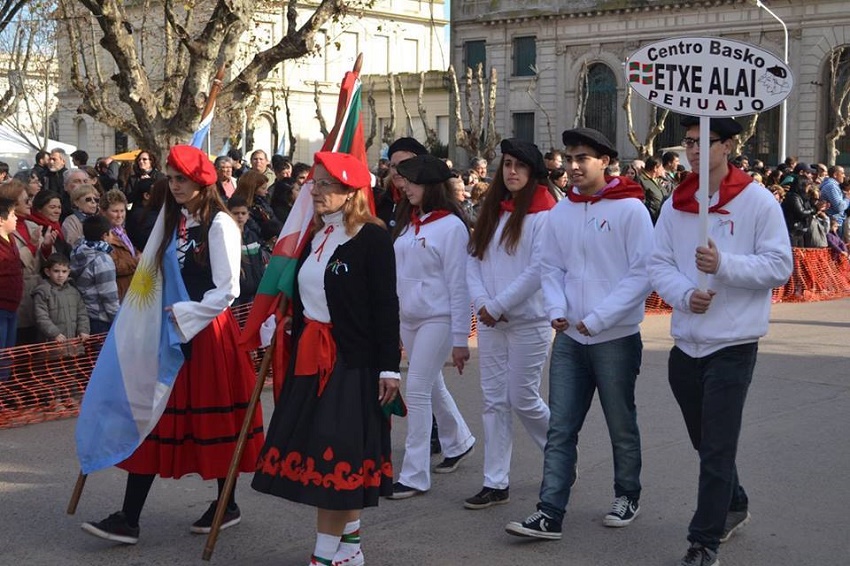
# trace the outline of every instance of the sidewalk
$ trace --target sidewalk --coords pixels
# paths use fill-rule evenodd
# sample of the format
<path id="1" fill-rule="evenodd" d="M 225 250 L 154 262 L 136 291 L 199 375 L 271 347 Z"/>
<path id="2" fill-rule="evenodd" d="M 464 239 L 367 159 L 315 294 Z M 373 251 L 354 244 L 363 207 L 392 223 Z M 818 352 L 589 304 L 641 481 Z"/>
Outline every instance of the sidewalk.
<path id="1" fill-rule="evenodd" d="M 534 510 L 543 458 L 516 423 L 510 504 L 480 511 L 464 510 L 462 501 L 480 490 L 483 446 L 476 354 L 462 377 L 446 367 L 447 382 L 479 443 L 476 453 L 453 474 L 433 476 L 433 489 L 426 495 L 403 501 L 382 500 L 380 507 L 363 513 L 363 547 L 369 566 L 540 565 L 610 566 L 675 565 L 686 549 L 687 525 L 695 504 L 698 464 L 666 379 L 666 355 L 670 347 L 668 315 L 649 316 L 643 326 L 644 360 L 636 394 L 643 444 L 642 513 L 628 529 L 606 529 L 600 522 L 613 497 L 610 445 L 601 411 L 595 403 L 580 439 L 579 476 L 567 514 L 562 542 L 530 542 L 506 535 L 502 529 L 509 520 L 522 519 Z M 850 299 L 829 302 L 774 305 L 770 335 L 763 340 L 747 407 L 738 460 L 742 481 L 750 496 L 753 521 L 721 549 L 722 566 L 808 566 L 850 563 L 850 538 L 846 533 L 850 495 L 846 479 L 850 465 Z M 76 516 L 66 516 L 65 510 L 78 471 L 74 453 L 74 419 L 0 431 L 0 564 L 20 566 L 63 565 L 121 566 L 200 565 L 205 536 L 190 535 L 188 528 L 215 496 L 215 485 L 192 478 L 156 481 L 141 520 L 141 540 L 136 547 L 117 546 L 83 534 L 79 522 L 102 518 L 121 507 L 125 474 L 113 468 L 90 476 Z M 314 543 L 314 510 L 253 492 L 245 476 L 238 484 L 237 499 L 243 511 L 243 524 L 221 533 L 211 564 L 257 566 L 305 566 Z M 406 422 L 398 420 L 394 429 L 395 462 L 401 461 Z M 263 394 L 266 421 L 271 416 L 270 389 Z"/>

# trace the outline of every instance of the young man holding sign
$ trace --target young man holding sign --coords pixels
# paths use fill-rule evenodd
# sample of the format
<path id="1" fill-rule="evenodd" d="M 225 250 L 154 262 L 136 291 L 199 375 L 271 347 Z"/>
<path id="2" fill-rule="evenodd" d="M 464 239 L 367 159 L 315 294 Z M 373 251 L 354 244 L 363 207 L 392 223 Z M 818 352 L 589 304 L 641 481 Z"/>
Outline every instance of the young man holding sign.
<path id="1" fill-rule="evenodd" d="M 717 564 L 718 545 L 749 520 L 747 497 L 737 478 L 736 455 L 744 404 L 756 361 L 759 338 L 767 333 L 772 289 L 788 281 L 793 265 L 790 243 L 782 212 L 773 195 L 727 161 L 732 149 L 732 140 L 742 129 L 732 118 L 711 118 L 709 139 L 700 139 L 699 117 L 686 117 L 681 121 L 686 130 L 683 144 L 694 171 L 699 171 L 700 159 L 709 159 L 708 245 L 699 242 L 697 189 L 701 180 L 696 172 L 687 177 L 663 206 L 655 231 L 654 249 L 647 267 L 656 292 L 673 308 L 671 331 L 675 343 L 668 361 L 668 379 L 683 416 L 692 444 L 701 457 L 697 508 L 689 527 L 690 546 L 680 566 L 712 566 Z M 699 272 L 708 274 L 706 290 L 698 288 Z"/>

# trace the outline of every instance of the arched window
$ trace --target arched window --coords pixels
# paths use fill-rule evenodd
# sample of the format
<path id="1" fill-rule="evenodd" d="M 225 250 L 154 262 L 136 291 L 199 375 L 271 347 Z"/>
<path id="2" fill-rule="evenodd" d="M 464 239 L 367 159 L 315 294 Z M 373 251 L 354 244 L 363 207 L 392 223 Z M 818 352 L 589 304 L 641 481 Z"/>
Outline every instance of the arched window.
<path id="1" fill-rule="evenodd" d="M 266 115 L 259 116 L 255 123 L 253 142 L 253 150 L 260 149 L 264 150 L 269 158 L 273 155 L 276 149 L 272 135 L 273 128 L 271 119 Z"/>
<path id="2" fill-rule="evenodd" d="M 76 145 L 78 149 L 87 150 L 88 148 L 88 133 L 86 121 L 80 118 L 76 123 Z"/>
<path id="3" fill-rule="evenodd" d="M 824 107 L 826 115 L 825 149 L 826 159 L 830 159 L 830 148 L 826 136 L 841 122 L 845 123 L 850 116 L 850 44 L 834 49 L 825 66 L 824 89 L 826 94 L 824 102 Z M 845 127 L 842 135 L 835 140 L 835 147 L 837 153 L 835 164 L 840 165 L 850 165 L 850 127 Z M 835 105 L 839 108 L 839 116 L 833 109 Z M 833 67 L 835 71 L 835 77 L 833 77 Z"/>
<path id="4" fill-rule="evenodd" d="M 614 73 L 608 66 L 602 63 L 592 64 L 588 69 L 587 82 L 587 99 L 585 115 L 585 125 L 603 133 L 612 143 L 616 143 L 618 107 L 617 102 L 617 84 Z"/>

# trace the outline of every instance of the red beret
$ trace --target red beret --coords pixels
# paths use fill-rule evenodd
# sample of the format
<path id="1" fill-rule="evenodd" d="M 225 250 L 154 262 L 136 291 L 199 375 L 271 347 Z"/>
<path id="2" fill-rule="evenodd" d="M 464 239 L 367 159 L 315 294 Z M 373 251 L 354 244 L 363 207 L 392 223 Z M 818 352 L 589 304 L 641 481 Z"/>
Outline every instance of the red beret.
<path id="1" fill-rule="evenodd" d="M 202 186 L 202 187 L 215 184 L 217 180 L 217 173 L 215 168 L 208 155 L 199 149 L 192 146 L 184 145 L 175 145 L 171 149 L 167 158 L 167 164 L 181 173 L 192 181 Z"/>
<path id="2" fill-rule="evenodd" d="M 343 184 L 354 189 L 371 188 L 372 184 L 372 177 L 367 165 L 352 155 L 347 153 L 327 152 L 317 152 L 314 157 L 316 164 L 320 164 L 325 167 L 329 174 Z"/>

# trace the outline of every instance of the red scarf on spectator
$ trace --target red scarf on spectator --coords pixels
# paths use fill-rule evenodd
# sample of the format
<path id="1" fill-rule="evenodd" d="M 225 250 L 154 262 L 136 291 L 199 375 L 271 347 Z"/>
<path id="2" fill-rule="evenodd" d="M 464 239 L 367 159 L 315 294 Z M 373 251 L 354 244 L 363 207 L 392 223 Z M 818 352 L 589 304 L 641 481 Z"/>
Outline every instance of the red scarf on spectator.
<path id="1" fill-rule="evenodd" d="M 555 206 L 556 202 L 549 192 L 547 187 L 543 185 L 537 185 L 528 210 L 528 214 L 531 214 L 548 210 Z M 500 202 L 501 211 L 511 213 L 515 210 L 515 199 L 509 199 Z"/>
<path id="2" fill-rule="evenodd" d="M 26 246 L 32 254 L 35 254 L 37 250 L 35 242 L 33 242 L 32 237 L 29 231 L 29 228 L 26 224 L 26 220 L 29 220 L 29 216 L 21 214 L 22 215 L 18 215 L 18 221 L 16 226 L 16 230 L 18 234 L 24 242 Z"/>
<path id="3" fill-rule="evenodd" d="M 443 209 L 437 209 L 430 212 L 424 220 L 419 216 L 419 207 L 414 207 L 411 211 L 410 222 L 415 228 L 415 235 L 418 235 L 421 226 L 445 217 L 451 214 L 450 211 Z"/>
<path id="4" fill-rule="evenodd" d="M 729 164 L 727 175 L 721 180 L 718 203 L 709 207 L 709 213 L 730 214 L 723 207 L 745 189 L 754 179 L 739 169 Z M 699 175 L 691 172 L 674 191 L 672 196 L 674 209 L 684 212 L 699 214 L 699 204 L 695 197 L 699 186 Z"/>
<path id="5" fill-rule="evenodd" d="M 34 211 L 27 219 L 42 227 L 48 227 L 57 233 L 57 239 L 65 240 L 62 231 L 62 225 L 57 221 L 55 222 L 48 219 L 37 211 Z"/>
<path id="6" fill-rule="evenodd" d="M 585 203 L 589 202 L 593 204 L 603 199 L 610 199 L 614 200 L 628 198 L 636 198 L 642 201 L 644 200 L 644 192 L 642 186 L 638 183 L 626 177 L 619 176 L 615 177 L 611 177 L 605 176 L 606 185 L 601 190 L 592 195 L 585 195 L 577 192 L 571 187 L 567 192 L 568 199 L 572 202 L 581 203 Z"/>

